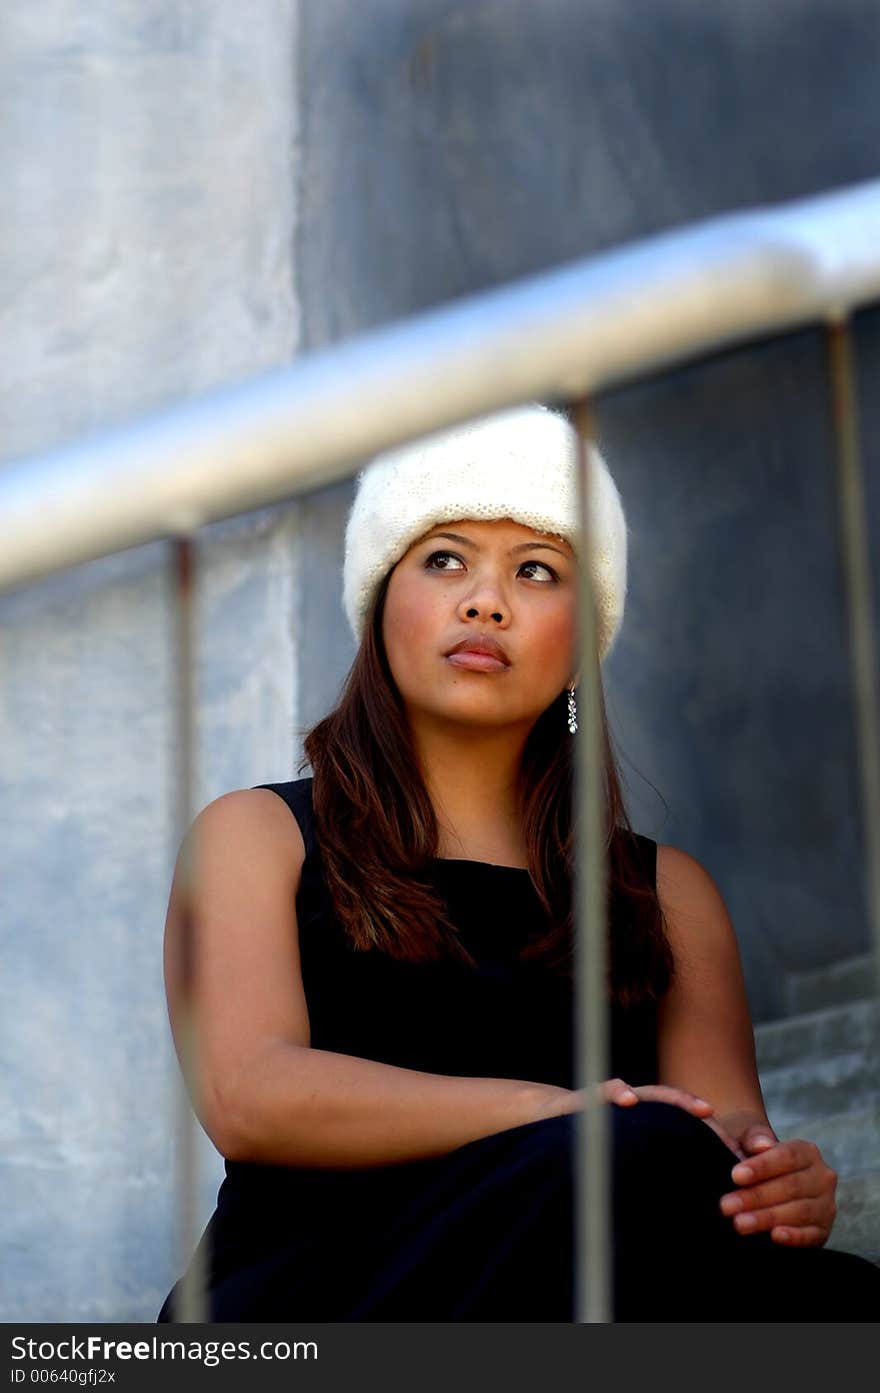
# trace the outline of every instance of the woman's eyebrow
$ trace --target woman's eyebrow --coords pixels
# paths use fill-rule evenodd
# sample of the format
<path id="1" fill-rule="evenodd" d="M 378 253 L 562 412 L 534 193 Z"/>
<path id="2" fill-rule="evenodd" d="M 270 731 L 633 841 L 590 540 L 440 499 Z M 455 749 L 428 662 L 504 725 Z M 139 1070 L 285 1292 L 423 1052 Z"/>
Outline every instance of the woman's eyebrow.
<path id="1" fill-rule="evenodd" d="M 435 538 L 442 538 L 449 539 L 478 551 L 482 550 L 481 545 L 464 536 L 446 531 L 442 531 L 431 534 L 422 540 L 429 541 Z M 548 549 L 556 552 L 565 558 L 566 553 L 560 548 L 548 543 L 527 541 L 513 546 L 510 550 L 511 554 L 525 550 Z"/>

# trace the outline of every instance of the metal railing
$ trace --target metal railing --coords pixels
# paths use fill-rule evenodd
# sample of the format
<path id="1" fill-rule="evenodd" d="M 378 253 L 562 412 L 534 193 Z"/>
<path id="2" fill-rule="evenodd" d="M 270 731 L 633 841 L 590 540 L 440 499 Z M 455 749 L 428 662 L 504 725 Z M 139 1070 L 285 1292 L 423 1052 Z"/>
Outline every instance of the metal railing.
<path id="1" fill-rule="evenodd" d="M 464 298 L 298 359 L 290 366 L 11 466 L 0 475 L 0 594 L 76 564 L 157 539 L 172 538 L 180 656 L 179 725 L 183 772 L 176 815 L 181 839 L 193 815 L 192 550 L 192 533 L 209 522 L 292 498 L 354 474 L 363 460 L 386 448 L 503 408 L 539 399 L 573 405 L 583 510 L 592 399 L 604 389 L 724 348 L 811 324 L 827 328 L 830 388 L 837 434 L 840 513 L 866 836 L 867 900 L 880 991 L 880 743 L 877 728 L 877 661 L 849 316 L 859 307 L 880 299 L 880 180 L 794 203 L 719 217 Z M 588 1087 L 608 1076 L 607 1011 L 604 990 L 605 935 L 599 782 L 586 776 L 599 765 L 598 690 L 584 680 L 576 751 L 578 824 L 576 1017 L 578 1086 Z M 591 1322 L 610 1320 L 608 1108 L 586 1107 L 577 1170 L 577 1319 Z M 191 1254 L 194 1187 L 193 1113 L 183 1106 L 182 1250 Z M 596 651 L 588 566 L 582 567 L 578 600 L 581 653 Z M 204 1318 L 199 1274 L 185 1294 L 182 1319 Z M 193 1035 L 185 1076 L 193 1081 L 197 1044 Z"/>

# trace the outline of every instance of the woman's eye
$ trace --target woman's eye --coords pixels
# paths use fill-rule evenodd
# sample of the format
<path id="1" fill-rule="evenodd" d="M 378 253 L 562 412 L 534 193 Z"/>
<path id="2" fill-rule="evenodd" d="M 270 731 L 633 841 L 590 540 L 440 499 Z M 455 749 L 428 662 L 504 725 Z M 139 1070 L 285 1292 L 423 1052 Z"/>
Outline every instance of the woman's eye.
<path id="1" fill-rule="evenodd" d="M 539 567 L 547 571 L 554 581 L 558 580 L 557 573 L 550 566 L 545 563 L 537 561 L 528 561 L 523 563 L 523 566 L 530 568 L 535 567 Z"/>
<path id="2" fill-rule="evenodd" d="M 425 567 L 432 569 L 449 570 L 450 566 L 444 565 L 437 568 L 432 565 L 438 558 L 449 559 L 460 562 L 461 558 L 454 553 L 443 551 L 437 551 L 426 557 Z M 548 572 L 553 582 L 557 581 L 558 577 L 555 571 L 545 563 L 535 560 L 522 563 L 519 570 L 538 567 Z"/>
<path id="3" fill-rule="evenodd" d="M 426 568 L 430 567 L 432 562 L 438 557 L 445 558 L 451 558 L 454 560 L 460 560 L 460 558 L 449 552 L 438 551 L 431 554 L 426 560 L 425 564 Z M 438 569 L 444 570 L 449 569 L 447 566 L 443 566 Z"/>

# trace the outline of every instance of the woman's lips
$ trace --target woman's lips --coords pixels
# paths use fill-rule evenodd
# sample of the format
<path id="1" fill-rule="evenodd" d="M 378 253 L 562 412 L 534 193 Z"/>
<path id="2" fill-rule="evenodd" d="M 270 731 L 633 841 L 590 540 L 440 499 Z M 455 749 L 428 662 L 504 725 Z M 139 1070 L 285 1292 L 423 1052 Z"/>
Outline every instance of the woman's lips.
<path id="1" fill-rule="evenodd" d="M 447 661 L 459 667 L 482 671 L 504 670 L 508 665 L 490 654 L 486 653 L 465 650 L 447 654 Z"/>

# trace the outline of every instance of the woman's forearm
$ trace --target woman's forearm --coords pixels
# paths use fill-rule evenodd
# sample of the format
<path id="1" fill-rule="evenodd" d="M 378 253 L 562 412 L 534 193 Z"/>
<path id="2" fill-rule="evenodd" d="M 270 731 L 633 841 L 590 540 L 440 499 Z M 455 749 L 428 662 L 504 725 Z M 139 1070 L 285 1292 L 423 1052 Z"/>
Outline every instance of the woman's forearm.
<path id="1" fill-rule="evenodd" d="M 760 1126 L 768 1132 L 774 1139 L 778 1139 L 765 1111 L 755 1108 L 727 1112 L 723 1115 L 716 1113 L 716 1119 L 730 1134 L 739 1143 L 748 1129 L 754 1126 Z"/>
<path id="2" fill-rule="evenodd" d="M 523 1080 L 440 1075 L 389 1065 L 362 1058 L 278 1041 L 265 1049 L 243 1077 L 229 1106 L 222 1150 L 232 1160 L 347 1169 L 438 1156 L 468 1142 L 535 1119 L 556 1095 L 567 1096 L 569 1090 Z"/>

